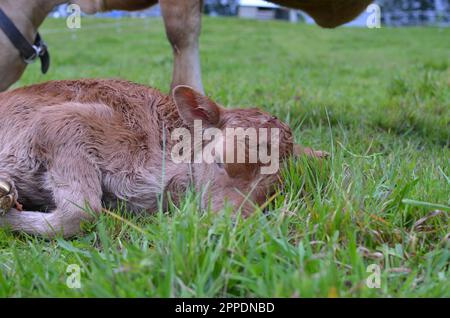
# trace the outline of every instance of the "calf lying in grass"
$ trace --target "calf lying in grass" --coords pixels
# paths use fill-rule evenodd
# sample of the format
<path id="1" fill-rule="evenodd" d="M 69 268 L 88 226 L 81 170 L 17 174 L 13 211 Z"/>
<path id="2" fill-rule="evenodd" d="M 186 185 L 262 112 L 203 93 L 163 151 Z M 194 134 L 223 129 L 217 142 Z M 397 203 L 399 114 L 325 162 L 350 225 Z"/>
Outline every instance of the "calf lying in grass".
<path id="1" fill-rule="evenodd" d="M 167 96 L 152 88 L 119 80 L 78 80 L 74 81 L 56 81 L 18 89 L 0 94 L 0 226 L 27 233 L 49 237 L 60 234 L 66 237 L 80 233 L 80 221 L 91 220 L 102 210 L 102 204 L 112 208 L 120 200 L 125 200 L 130 211 L 155 211 L 159 205 L 171 200 L 176 203 L 190 185 L 200 194 L 202 207 L 220 211 L 226 201 L 237 210 L 247 214 L 254 210 L 255 205 L 263 204 L 279 182 L 279 170 L 264 174 L 261 170 L 274 162 L 249 161 L 234 161 L 234 150 L 238 154 L 240 144 L 216 137 L 201 141 L 201 146 L 222 145 L 212 151 L 213 161 L 197 160 L 194 140 L 192 150 L 187 147 L 174 150 L 180 141 L 170 136 L 178 129 L 191 133 L 200 120 L 204 128 L 215 128 L 215 132 L 224 132 L 231 128 L 265 128 L 266 138 L 259 136 L 257 148 L 270 148 L 274 142 L 280 144 L 270 154 L 270 158 L 281 162 L 294 152 L 291 129 L 276 118 L 257 109 L 224 109 L 206 97 L 186 86 L 179 86 L 174 89 L 173 96 Z M 304 148 L 301 153 L 321 157 L 323 153 Z M 243 143 L 246 149 L 251 149 L 248 137 Z M 232 160 L 222 160 L 232 150 Z M 184 156 L 182 160 L 174 160 L 174 154 Z M 269 139 L 268 135 L 275 135 L 276 139 Z M 244 157 L 249 159 L 250 150 Z"/>

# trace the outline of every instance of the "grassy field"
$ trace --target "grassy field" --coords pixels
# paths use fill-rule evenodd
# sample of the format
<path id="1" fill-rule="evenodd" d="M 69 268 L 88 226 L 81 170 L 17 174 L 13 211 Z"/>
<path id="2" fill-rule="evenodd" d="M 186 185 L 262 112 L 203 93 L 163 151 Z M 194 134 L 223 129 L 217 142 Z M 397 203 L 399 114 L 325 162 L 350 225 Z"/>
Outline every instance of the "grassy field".
<path id="1" fill-rule="evenodd" d="M 194 194 L 188 194 L 182 205 L 144 217 L 129 216 L 125 211 L 116 211 L 123 219 L 109 215 L 102 216 L 86 235 L 70 241 L 61 239 L 48 241 L 0 230 L 0 296 L 151 297 L 193 296 L 218 297 L 254 296 L 299 297 L 450 297 L 450 217 L 450 29 L 429 28 L 377 29 L 351 29 L 324 30 L 317 27 L 276 22 L 245 21 L 232 19 L 205 19 L 201 41 L 204 83 L 207 93 L 222 104 L 231 107 L 259 106 L 285 120 L 295 129 L 297 142 L 331 152 L 333 157 L 324 165 L 305 161 L 291 162 L 285 170 L 287 190 L 274 201 L 267 216 L 258 211 L 250 218 L 233 220 L 228 210 L 218 214 L 198 211 Z M 39 75 L 39 65 L 32 65 L 16 87 L 49 80 L 88 77 L 119 77 L 150 85 L 168 91 L 171 75 L 171 52 L 160 20 L 85 20 L 80 31 L 68 31 L 63 20 L 47 21 L 41 31 L 51 48 L 53 64 L 48 76 Z M 66 284 L 66 269 L 71 263 L 81 267 L 81 289 L 70 289 Z M 366 269 L 373 263 L 381 267 L 381 288 L 369 288 L 366 283 L 372 273 Z"/>

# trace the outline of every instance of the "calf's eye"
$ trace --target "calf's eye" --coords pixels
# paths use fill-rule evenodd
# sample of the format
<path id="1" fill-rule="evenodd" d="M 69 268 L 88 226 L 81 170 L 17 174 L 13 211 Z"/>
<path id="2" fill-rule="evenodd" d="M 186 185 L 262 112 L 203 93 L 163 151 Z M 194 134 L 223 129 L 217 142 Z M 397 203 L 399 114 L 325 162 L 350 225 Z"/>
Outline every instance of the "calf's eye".
<path id="1" fill-rule="evenodd" d="M 224 164 L 220 162 L 216 162 L 216 166 L 222 169 L 224 168 Z"/>

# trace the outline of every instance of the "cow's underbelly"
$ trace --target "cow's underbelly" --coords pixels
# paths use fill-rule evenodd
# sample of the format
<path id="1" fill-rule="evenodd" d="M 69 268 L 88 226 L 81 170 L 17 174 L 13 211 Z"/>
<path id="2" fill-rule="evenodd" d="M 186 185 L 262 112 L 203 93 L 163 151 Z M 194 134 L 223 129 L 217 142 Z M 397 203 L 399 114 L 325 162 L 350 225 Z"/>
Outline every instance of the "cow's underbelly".
<path id="1" fill-rule="evenodd" d="M 373 0 L 295 0 L 268 0 L 271 2 L 279 4 L 286 7 L 302 10 L 309 14 L 316 22 L 320 26 L 329 28 L 333 28 L 343 24 L 349 22 L 357 17 Z"/>

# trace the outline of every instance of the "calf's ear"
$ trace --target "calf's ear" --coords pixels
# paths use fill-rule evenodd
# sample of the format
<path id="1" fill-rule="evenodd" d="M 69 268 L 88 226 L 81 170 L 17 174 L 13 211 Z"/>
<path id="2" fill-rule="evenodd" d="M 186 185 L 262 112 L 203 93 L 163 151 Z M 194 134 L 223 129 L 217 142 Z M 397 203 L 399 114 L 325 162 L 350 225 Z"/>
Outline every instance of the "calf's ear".
<path id="1" fill-rule="evenodd" d="M 172 94 L 179 113 L 185 123 L 190 126 L 194 125 L 194 120 L 201 120 L 203 125 L 208 126 L 214 126 L 219 123 L 221 110 L 218 105 L 207 97 L 196 91 L 192 87 L 181 85 L 175 87 Z"/>

